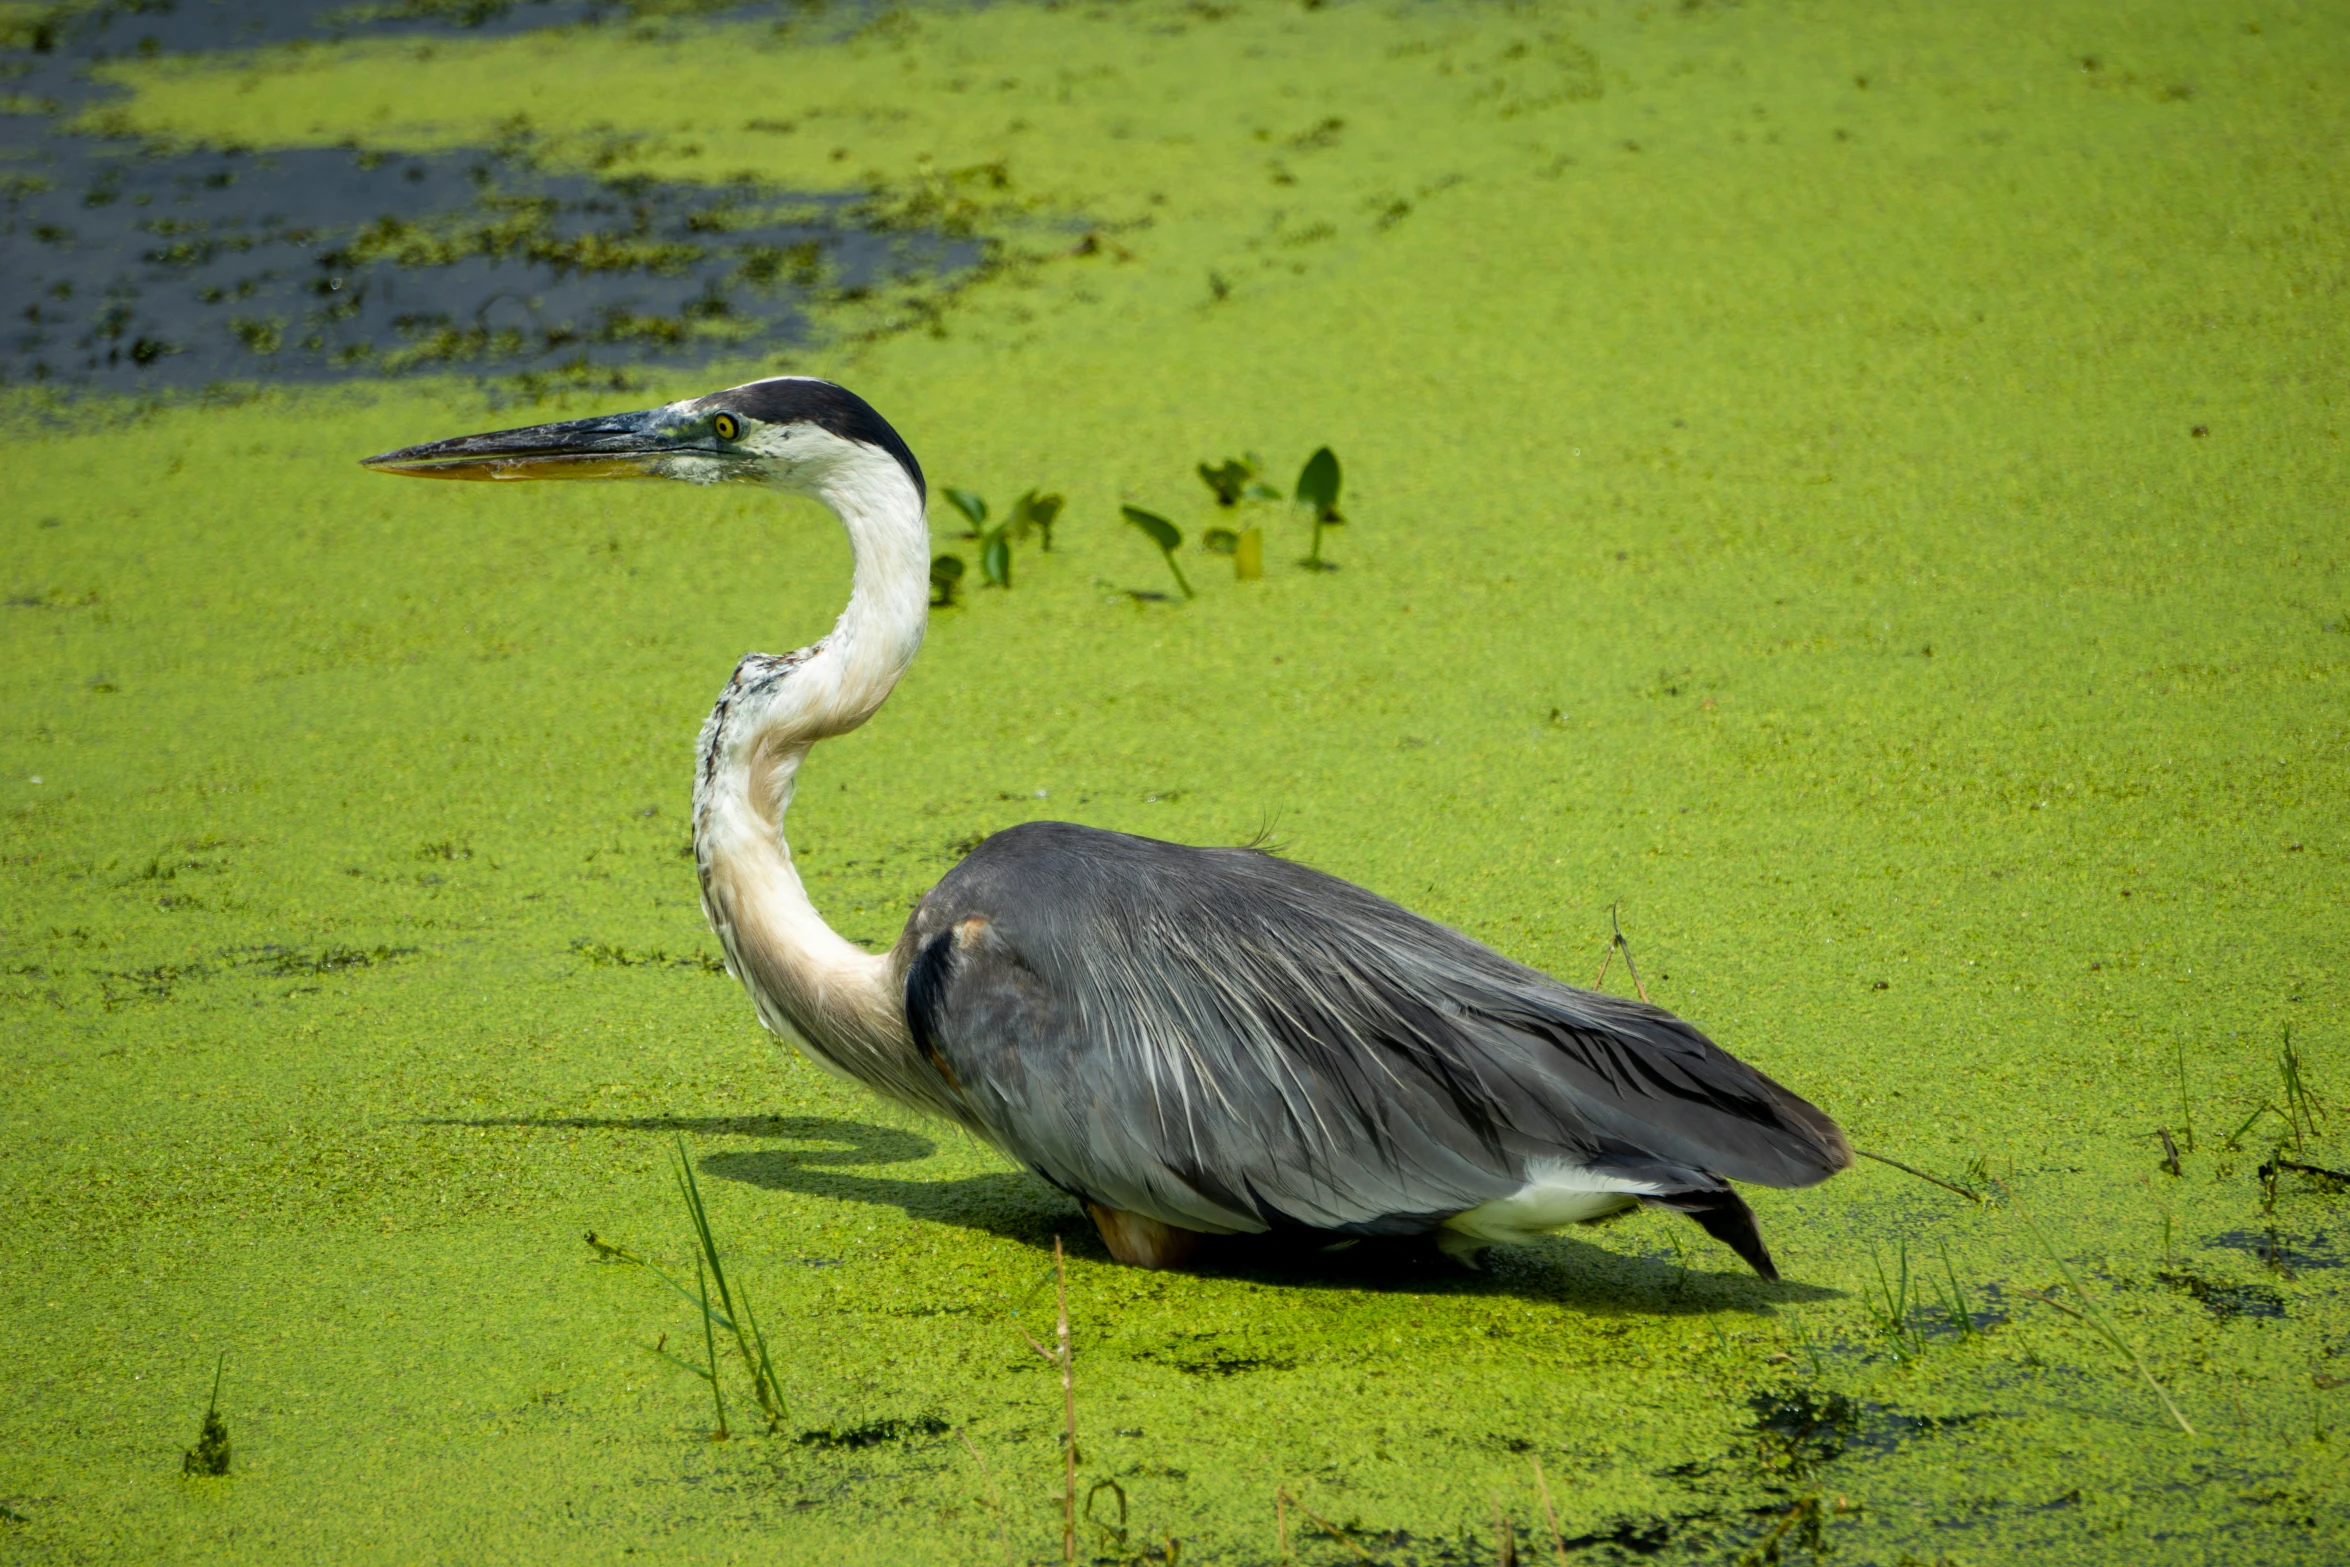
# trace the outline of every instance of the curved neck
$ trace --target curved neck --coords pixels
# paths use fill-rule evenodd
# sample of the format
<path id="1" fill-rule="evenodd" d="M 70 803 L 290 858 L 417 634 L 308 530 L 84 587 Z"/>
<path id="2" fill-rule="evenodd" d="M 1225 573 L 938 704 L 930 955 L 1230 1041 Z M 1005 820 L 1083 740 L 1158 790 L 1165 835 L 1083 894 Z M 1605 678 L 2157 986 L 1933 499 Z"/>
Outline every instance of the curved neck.
<path id="1" fill-rule="evenodd" d="M 768 1028 L 797 1038 L 817 1063 L 898 1099 L 931 1107 L 939 1086 L 914 1050 L 905 1023 L 899 966 L 890 954 L 869 954 L 828 927 L 809 901 L 782 830 L 800 766 L 815 742 L 855 729 L 876 711 L 920 648 L 928 604 L 928 531 L 920 492 L 896 461 L 876 452 L 872 462 L 842 463 L 811 489 L 840 519 L 850 538 L 855 567 L 850 600 L 827 638 L 792 655 L 746 655 L 704 726 L 695 802 L 695 843 L 705 914 Z"/>

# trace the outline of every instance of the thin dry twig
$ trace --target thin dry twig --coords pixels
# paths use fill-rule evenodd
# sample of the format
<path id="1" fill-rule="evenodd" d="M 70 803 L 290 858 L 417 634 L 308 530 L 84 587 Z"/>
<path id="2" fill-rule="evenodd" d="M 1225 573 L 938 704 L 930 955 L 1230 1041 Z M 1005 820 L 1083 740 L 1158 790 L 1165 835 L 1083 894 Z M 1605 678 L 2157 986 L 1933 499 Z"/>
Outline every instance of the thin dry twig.
<path id="1" fill-rule="evenodd" d="M 1073 1372 L 1073 1350 L 1066 1292 L 1064 1260 L 1061 1238 L 1055 1235 L 1055 1264 L 1057 1315 L 1056 1329 L 1065 1404 L 1065 1559 L 1073 1563 L 1076 1559 L 1076 1467 L 1078 1454 Z"/>
<path id="2" fill-rule="evenodd" d="M 990 1502 L 998 1521 L 1000 1542 L 1007 1567 L 1017 1567 L 1008 1531 L 1008 1518 L 1001 1493 L 984 1458 L 962 1428 L 957 1427 L 954 1434 L 974 1459 L 989 1492 Z"/>
<path id="3" fill-rule="evenodd" d="M 1330 1536 L 1346 1546 L 1358 1559 L 1368 1562 L 1373 1560 L 1352 1537 L 1319 1516 L 1297 1499 L 1287 1497 L 1285 1492 L 1277 1490 L 1277 1498 L 1297 1507 L 1304 1516 Z"/>
<path id="4" fill-rule="evenodd" d="M 1492 1505 L 1497 1545 L 1496 1567 L 1517 1567 L 1514 1531 L 1514 1526 L 1504 1511 L 1498 1497 L 1492 1499 Z"/>
<path id="5" fill-rule="evenodd" d="M 1569 1567 L 1566 1545 L 1540 1460 L 1537 1455 L 1533 1460 L 1533 1466 L 1547 1521 L 1554 1538 L 1554 1542 L 1560 1567 Z"/>
<path id="6" fill-rule="evenodd" d="M 2086 1323 L 2090 1320 L 2081 1311 L 2045 1292 L 2016 1287 L 2014 1293 L 2049 1306 L 2074 1319 Z"/>
<path id="7" fill-rule="evenodd" d="M 1077 1434 L 1070 1324 L 1067 1304 L 1064 1259 L 1061 1237 L 1055 1234 L 1054 1269 L 1057 1301 L 1056 1350 L 1048 1350 L 1022 1327 L 1020 1331 L 1036 1354 L 1061 1370 L 1065 1409 L 1064 1454 L 1064 1562 L 1074 1563 L 1077 1558 L 1076 1531 L 1077 1504 L 1076 1497 Z"/>
<path id="8" fill-rule="evenodd" d="M 1984 1200 L 1981 1194 L 1929 1174 L 1892 1158 L 1868 1151 L 1855 1149 L 1857 1155 L 1899 1170 L 1980 1204 Z"/>

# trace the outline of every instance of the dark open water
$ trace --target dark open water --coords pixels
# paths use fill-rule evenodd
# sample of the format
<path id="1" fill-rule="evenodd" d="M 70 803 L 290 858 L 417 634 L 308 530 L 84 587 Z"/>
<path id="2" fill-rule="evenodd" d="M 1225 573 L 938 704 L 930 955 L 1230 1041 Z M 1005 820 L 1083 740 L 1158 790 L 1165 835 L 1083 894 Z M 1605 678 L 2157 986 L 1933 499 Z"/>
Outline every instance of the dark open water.
<path id="1" fill-rule="evenodd" d="M 362 17 L 345 4 L 305 0 L 137 0 L 19 29 L 0 47 L 0 97 L 19 112 L 0 113 L 0 384 L 46 383 L 120 391 L 437 370 L 598 378 L 641 364 L 685 364 L 802 341 L 815 298 L 972 264 L 977 248 L 965 240 L 863 227 L 859 198 L 558 172 L 540 167 L 528 142 L 417 157 L 353 147 L 278 150 L 144 145 L 133 139 L 67 134 L 63 123 L 106 96 L 87 69 L 110 58 L 194 53 L 282 42 L 430 32 L 478 35 L 628 19 L 624 8 L 575 0 L 500 0 L 432 13 Z"/>

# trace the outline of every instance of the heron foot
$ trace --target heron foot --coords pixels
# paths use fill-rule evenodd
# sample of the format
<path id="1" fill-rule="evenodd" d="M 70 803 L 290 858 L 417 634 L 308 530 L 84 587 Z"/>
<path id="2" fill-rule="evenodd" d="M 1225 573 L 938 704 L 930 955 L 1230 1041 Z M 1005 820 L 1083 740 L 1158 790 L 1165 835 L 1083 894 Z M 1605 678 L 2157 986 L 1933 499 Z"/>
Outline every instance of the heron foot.
<path id="1" fill-rule="evenodd" d="M 1085 1204 L 1112 1256 L 1121 1263 L 1151 1269 L 1179 1267 L 1194 1258 L 1204 1237 L 1198 1232 L 1175 1227 L 1141 1214 Z"/>

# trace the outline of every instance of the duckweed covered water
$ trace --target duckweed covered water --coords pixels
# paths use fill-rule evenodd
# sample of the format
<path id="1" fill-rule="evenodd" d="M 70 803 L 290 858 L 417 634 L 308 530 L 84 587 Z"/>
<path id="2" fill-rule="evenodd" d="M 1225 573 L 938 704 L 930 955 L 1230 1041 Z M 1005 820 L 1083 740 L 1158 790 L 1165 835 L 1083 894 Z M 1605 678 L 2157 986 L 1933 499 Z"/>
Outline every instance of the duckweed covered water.
<path id="1" fill-rule="evenodd" d="M 845 590 L 845 545 L 812 509 L 677 487 L 394 485 L 354 456 L 501 421 L 493 402 L 585 414 L 612 396 L 496 383 L 370 381 L 151 407 L 21 392 L 6 461 L 5 757 L 8 1253 L 0 1310 L 21 1387 L 0 1416 L 0 1541 L 24 1559 L 611 1559 L 1058 1560 L 1060 1389 L 1017 1331 L 1049 1332 L 1051 1236 L 1070 1239 L 1083 1487 L 1105 1479 L 1082 1539 L 1094 1559 L 1273 1562 L 1278 1486 L 1298 1561 L 1491 1562 L 1497 1505 L 1541 1549 L 1540 1459 L 1571 1561 L 2334 1561 L 2344 1552 L 2342 1183 L 2265 1164 L 2350 1169 L 2342 978 L 2350 603 L 2341 460 L 2344 29 L 2320 10 L 1002 6 L 777 30 L 777 18 L 393 41 L 109 67 L 121 130 L 190 143 L 427 156 L 516 134 L 559 171 L 628 134 L 655 178 L 836 193 L 899 222 L 948 215 L 992 246 L 985 271 L 825 304 L 823 344 L 787 362 L 855 384 L 900 424 L 939 486 L 1068 494 L 1051 551 L 935 618 L 929 651 L 883 715 L 814 758 L 793 828 L 814 896 L 846 933 L 879 944 L 973 835 L 1044 815 L 1204 842 L 1256 833 L 1578 982 L 1597 971 L 1616 904 L 1655 995 L 1836 1112 L 1858 1142 L 1988 1195 L 1981 1205 L 1873 1164 L 1812 1192 L 1754 1194 L 1789 1283 L 1763 1286 L 1686 1224 L 1655 1214 L 1496 1254 L 1482 1275 L 1376 1247 L 1151 1275 L 1109 1265 L 1071 1206 L 952 1133 L 872 1104 L 777 1048 L 709 964 L 683 847 L 692 734 L 735 656 L 819 634 Z M 707 1389 L 650 1353 L 699 1331 L 677 1297 L 581 1235 L 687 1272 L 694 1249 L 662 1166 L 682 1132 L 723 1242 L 782 1354 L 791 1430 L 713 1444 Z M 1347 520 L 1308 574 L 1306 520 L 1265 502 L 1266 578 L 1187 550 L 1194 602 L 1138 603 L 1165 568 L 1118 507 L 1227 526 L 1194 467 L 1252 449 L 1284 476 L 1325 443 L 1346 461 Z M 180 1473 L 221 1352 L 232 1474 Z M 2288 1133 L 2279 1055 L 2288 1025 L 2322 1119 Z M 627 393 L 637 405 L 778 367 L 749 357 Z M 1876 1262 L 1906 1247 L 1917 1285 L 1889 1334 Z M 2088 1318 L 2109 1323 L 2195 1427 L 2184 1435 Z M 1968 1307 L 1963 1328 L 1932 1293 L 1945 1250 Z"/>

